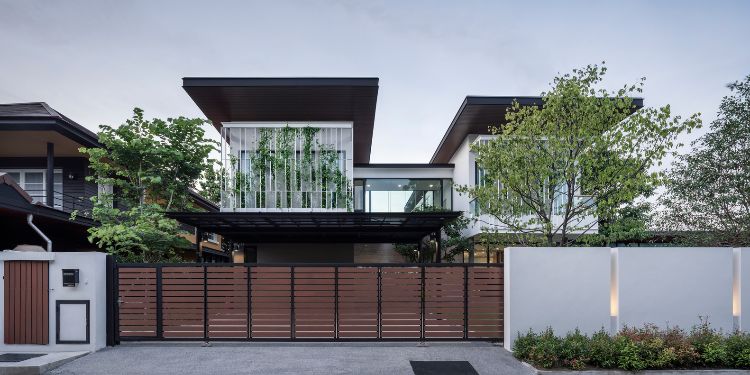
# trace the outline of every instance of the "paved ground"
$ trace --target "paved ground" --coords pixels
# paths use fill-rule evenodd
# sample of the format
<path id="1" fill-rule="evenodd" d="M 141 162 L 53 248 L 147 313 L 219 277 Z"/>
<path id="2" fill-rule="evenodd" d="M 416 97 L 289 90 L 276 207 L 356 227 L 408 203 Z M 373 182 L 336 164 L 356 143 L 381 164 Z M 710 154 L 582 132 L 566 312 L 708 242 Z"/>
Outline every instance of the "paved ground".
<path id="1" fill-rule="evenodd" d="M 479 374 L 533 374 L 529 369 L 513 358 L 511 354 L 500 347 L 485 343 L 430 343 L 428 347 L 418 347 L 413 343 L 223 343 L 205 348 L 193 343 L 163 343 L 155 344 L 137 343 L 108 348 L 75 360 L 47 373 L 50 374 L 146 374 L 150 375 L 167 374 L 384 374 L 392 375 L 413 374 L 409 360 L 465 360 L 470 362 Z"/>

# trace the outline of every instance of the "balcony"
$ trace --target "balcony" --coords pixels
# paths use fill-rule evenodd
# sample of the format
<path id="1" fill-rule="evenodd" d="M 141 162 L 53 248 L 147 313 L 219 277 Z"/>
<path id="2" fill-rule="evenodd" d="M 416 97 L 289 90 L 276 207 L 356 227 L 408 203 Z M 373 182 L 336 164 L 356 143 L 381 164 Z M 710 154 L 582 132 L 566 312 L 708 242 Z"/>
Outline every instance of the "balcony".
<path id="1" fill-rule="evenodd" d="M 55 190 L 53 193 L 54 208 L 67 213 L 71 213 L 76 212 L 78 216 L 90 218 L 93 205 L 89 197 L 78 197 Z M 40 202 L 42 203 L 46 202 L 46 194 L 45 190 L 34 190 L 24 189 L 32 198 L 34 203 Z"/>

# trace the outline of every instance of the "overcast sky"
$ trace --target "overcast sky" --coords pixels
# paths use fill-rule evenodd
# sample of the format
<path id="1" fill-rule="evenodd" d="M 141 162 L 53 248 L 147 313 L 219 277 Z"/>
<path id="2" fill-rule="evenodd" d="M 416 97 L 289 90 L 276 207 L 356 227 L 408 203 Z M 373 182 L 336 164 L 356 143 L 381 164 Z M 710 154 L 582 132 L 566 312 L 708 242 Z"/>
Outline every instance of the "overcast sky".
<path id="1" fill-rule="evenodd" d="M 143 108 L 148 116 L 203 116 L 181 87 L 182 76 L 287 77 L 380 77 L 380 83 L 371 162 L 427 162 L 466 95 L 539 95 L 556 74 L 604 60 L 610 69 L 605 84 L 612 89 L 646 76 L 645 105 L 651 106 L 671 104 L 676 114 L 702 113 L 705 124 L 713 119 L 721 97 L 727 94 L 726 84 L 750 74 L 750 1 L 683 1 L 499 2 L 315 1 L 298 2 L 202 1 L 0 1 L 0 103 L 42 101 L 94 131 L 99 124 L 121 124 L 135 106 Z"/>

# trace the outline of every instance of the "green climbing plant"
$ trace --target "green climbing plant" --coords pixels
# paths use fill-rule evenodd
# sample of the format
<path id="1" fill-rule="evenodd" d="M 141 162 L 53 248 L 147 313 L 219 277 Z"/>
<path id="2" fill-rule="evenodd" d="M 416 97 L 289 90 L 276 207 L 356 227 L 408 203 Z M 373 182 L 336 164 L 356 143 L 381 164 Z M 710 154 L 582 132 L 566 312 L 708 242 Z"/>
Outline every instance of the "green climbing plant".
<path id="1" fill-rule="evenodd" d="M 313 201 L 313 192 L 321 191 L 320 204 L 322 208 L 341 208 L 352 209 L 351 184 L 340 164 L 339 153 L 334 147 L 318 142 L 316 135 L 320 133 L 320 128 L 311 127 L 297 128 L 287 126 L 282 128 L 259 128 L 254 150 L 246 157 L 250 167 L 243 168 L 243 161 L 233 154 L 228 157 L 229 170 L 233 171 L 230 189 L 237 200 L 238 208 L 265 208 L 269 203 L 278 208 L 299 207 L 311 209 Z M 267 195 L 269 191 L 274 191 L 272 196 L 273 202 L 269 202 Z M 254 202 L 248 202 L 250 197 L 254 198 Z"/>

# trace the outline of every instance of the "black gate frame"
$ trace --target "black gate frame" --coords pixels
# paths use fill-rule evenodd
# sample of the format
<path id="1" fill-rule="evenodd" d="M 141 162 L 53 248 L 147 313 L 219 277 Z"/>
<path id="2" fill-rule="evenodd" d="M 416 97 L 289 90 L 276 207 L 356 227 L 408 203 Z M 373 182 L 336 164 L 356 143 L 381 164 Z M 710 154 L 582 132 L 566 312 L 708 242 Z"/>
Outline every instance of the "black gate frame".
<path id="1" fill-rule="evenodd" d="M 504 263 L 343 263 L 270 263 L 266 264 L 248 263 L 116 263 L 108 255 L 107 268 L 107 319 L 107 345 L 117 345 L 124 341 L 148 341 L 251 342 L 288 342 L 292 341 L 305 342 L 366 342 L 389 341 L 393 342 L 456 341 L 500 342 L 504 338 L 468 337 L 469 327 L 469 268 L 501 268 L 502 292 L 504 296 Z M 208 290 L 207 273 L 208 267 L 247 267 L 248 297 L 250 297 L 251 285 L 250 270 L 255 267 L 290 267 L 290 338 L 210 338 L 208 334 Z M 204 333 L 203 337 L 173 338 L 163 336 L 162 299 L 162 270 L 166 267 L 203 267 L 203 311 Z M 335 276 L 334 338 L 295 338 L 294 267 L 333 267 Z M 339 267 L 377 268 L 377 338 L 339 338 L 338 279 Z M 410 268 L 420 268 L 421 277 L 420 318 L 420 338 L 382 338 L 382 268 Z M 463 337 L 455 338 L 433 338 L 425 336 L 425 269 L 439 267 L 463 267 Z M 157 319 L 155 336 L 129 336 L 125 338 L 120 337 L 119 318 L 119 268 L 154 268 L 156 272 L 156 309 Z M 248 337 L 252 328 L 251 298 L 248 299 Z M 504 297 L 500 301 L 500 313 L 504 323 Z"/>

